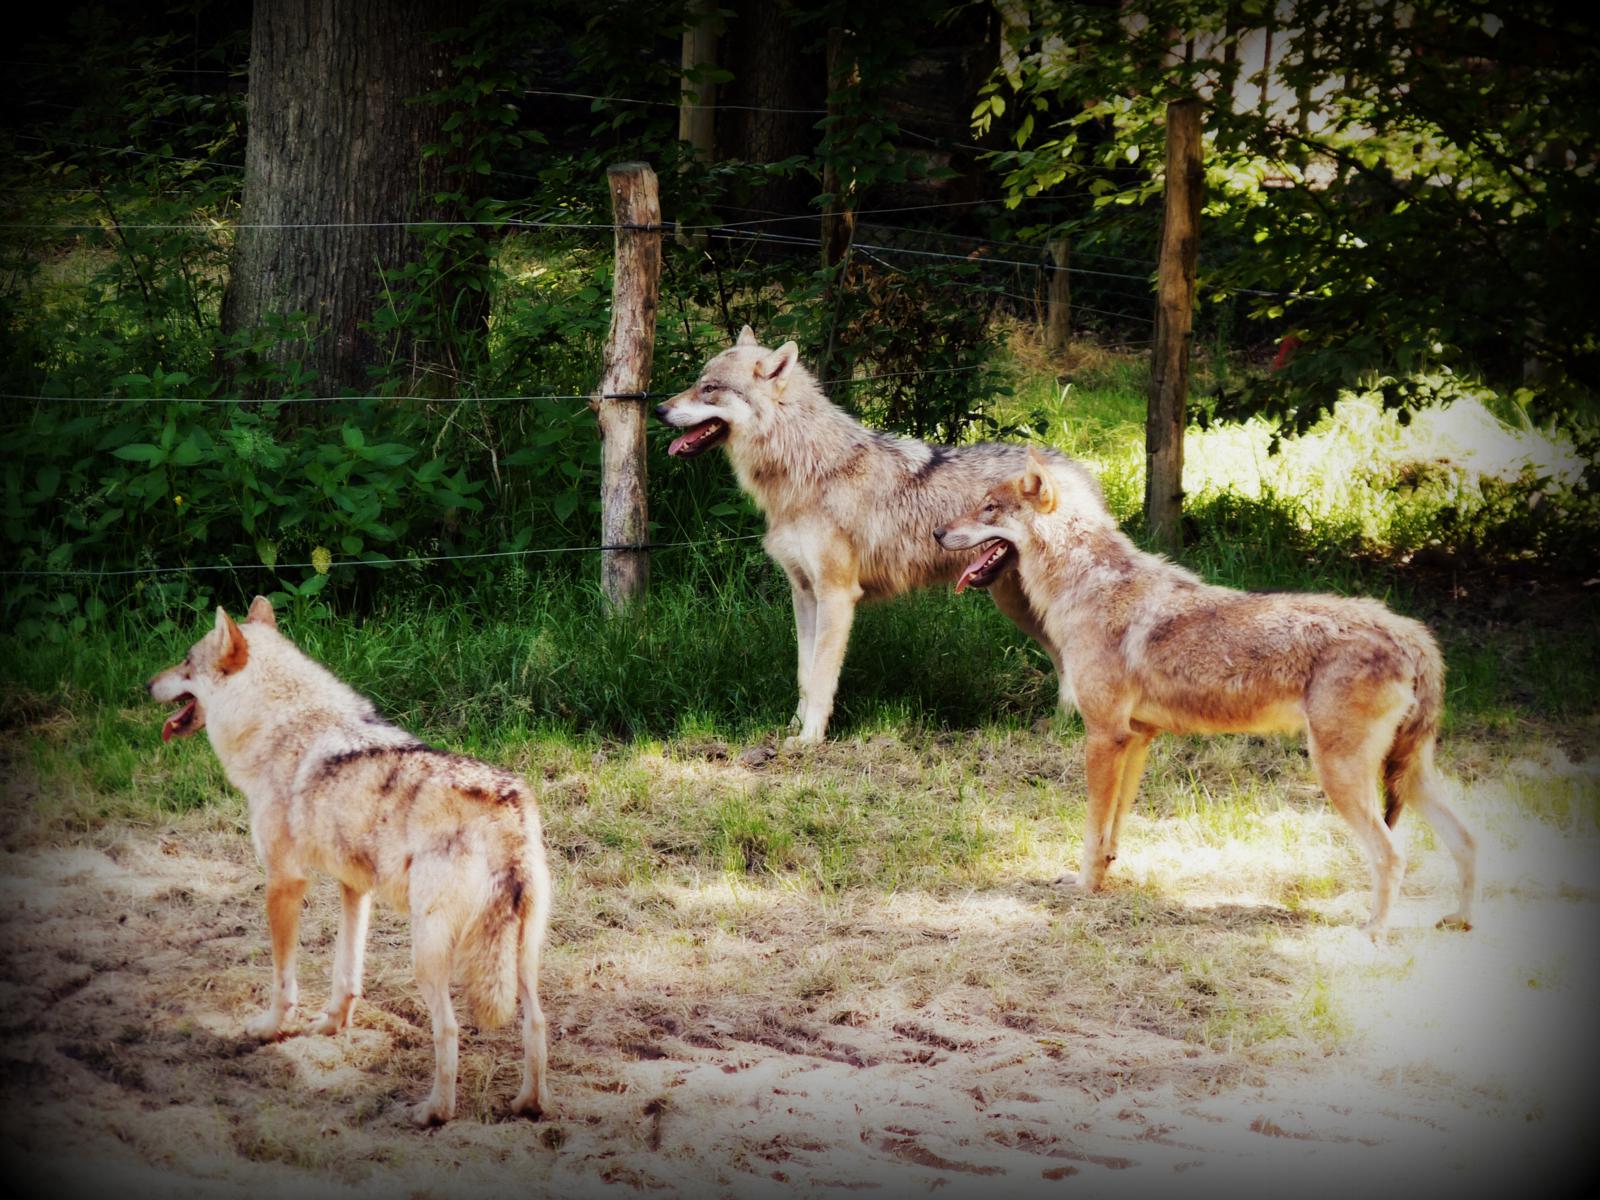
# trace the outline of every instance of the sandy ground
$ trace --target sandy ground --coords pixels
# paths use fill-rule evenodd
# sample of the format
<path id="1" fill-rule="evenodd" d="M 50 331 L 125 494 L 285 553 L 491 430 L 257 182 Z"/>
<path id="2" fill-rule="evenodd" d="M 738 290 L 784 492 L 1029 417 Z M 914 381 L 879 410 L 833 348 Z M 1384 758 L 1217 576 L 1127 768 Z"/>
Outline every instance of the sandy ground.
<path id="1" fill-rule="evenodd" d="M 195 1196 L 872 1195 L 1340 1196 L 1586 1194 L 1597 1155 L 1588 1096 L 1598 1061 L 1596 896 L 1584 855 L 1525 846 L 1521 865 L 1488 863 L 1479 928 L 1463 936 L 1430 929 L 1448 889 L 1410 883 L 1393 939 L 1375 948 L 1346 923 L 1281 937 L 1284 987 L 1297 988 L 1294 955 L 1320 958 L 1330 1011 L 1358 1014 L 1329 1053 L 1199 1045 L 1140 1017 L 1142 996 L 1073 1009 L 1048 1028 L 1003 995 L 1005 982 L 964 972 L 962 947 L 982 938 L 1026 958 L 1074 928 L 1074 904 L 1042 887 L 938 898 L 848 897 L 818 917 L 815 903 L 771 889 L 695 907 L 693 891 L 662 882 L 632 895 L 635 928 L 609 938 L 559 911 L 544 983 L 553 1031 L 554 1114 L 539 1125 L 503 1117 L 519 1070 L 511 1032 L 463 1029 L 461 1116 L 441 1131 L 414 1133 L 401 1108 L 422 1094 L 432 1054 L 425 1016 L 409 979 L 404 918 L 379 912 L 357 1026 L 337 1039 L 298 1034 L 266 1047 L 244 1040 L 239 1027 L 264 997 L 267 974 L 259 869 L 238 829 L 119 830 L 73 844 L 0 856 L 0 1080 L 7 1111 L 0 1151 L 17 1194 Z M 1181 898 L 1154 917 L 1220 938 L 1275 936 L 1285 914 Z M 324 996 L 337 905 L 329 886 L 314 889 L 302 937 L 302 999 L 313 1012 Z M 788 983 L 766 991 L 751 981 L 788 955 L 848 966 L 854 957 L 884 964 L 841 992 Z M 1101 981 L 1060 978 L 1049 985 L 1066 998 Z M 657 963 L 641 947 L 654 941 L 679 948 Z M 647 920 L 652 905 L 674 913 L 665 926 Z"/>

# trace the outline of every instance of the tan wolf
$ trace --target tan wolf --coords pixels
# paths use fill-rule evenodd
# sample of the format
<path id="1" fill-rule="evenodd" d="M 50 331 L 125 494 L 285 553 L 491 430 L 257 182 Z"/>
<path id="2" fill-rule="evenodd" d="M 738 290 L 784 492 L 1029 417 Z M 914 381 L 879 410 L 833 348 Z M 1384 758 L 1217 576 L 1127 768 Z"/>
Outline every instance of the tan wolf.
<path id="1" fill-rule="evenodd" d="M 724 444 L 739 483 L 767 518 L 765 548 L 784 570 L 791 584 L 798 650 L 798 743 L 818 742 L 824 738 L 857 604 L 955 580 L 962 570 L 962 557 L 935 547 L 928 535 L 941 520 L 970 506 L 992 486 L 1021 472 L 1026 446 L 994 443 L 949 449 L 869 430 L 830 402 L 790 341 L 772 351 L 761 346 L 746 325 L 733 346 L 710 359 L 694 385 L 656 407 L 659 418 L 685 432 L 671 442 L 669 454 L 687 459 Z M 1013 579 L 999 578 L 990 590 L 996 605 L 1022 630 L 1049 648 L 1040 623 Z M 1078 470 L 1063 457 L 1051 453 L 1063 470 Z M 1085 471 L 1084 486 L 1095 487 Z"/>
<path id="2" fill-rule="evenodd" d="M 1454 856 L 1460 881 L 1459 907 L 1439 924 L 1470 929 L 1476 854 L 1474 838 L 1445 800 L 1433 759 L 1443 700 L 1443 661 L 1428 629 L 1370 599 L 1287 593 L 1244 593 L 1210 584 L 1161 557 L 1140 551 L 1119 529 L 1095 488 L 1038 456 L 1030 456 L 1023 473 L 995 487 L 970 510 L 933 534 L 941 546 L 958 552 L 983 547 L 962 578 L 992 578 L 995 561 L 1013 567 L 1061 659 L 1061 687 L 1082 714 L 1086 731 L 1088 806 L 1080 889 L 1095 891 L 1116 854 L 1120 827 L 1135 797 L 1150 742 L 1156 732 L 1193 733 L 1307 731 L 1312 762 L 1331 804 L 1352 826 L 1368 857 L 1375 895 L 1367 931 L 1375 935 L 1385 926 L 1404 871 L 1403 854 L 1390 833 L 1403 805 L 1413 806 L 1429 821 Z M 1388 797 L 1381 819 L 1377 800 L 1380 774 Z"/>
<path id="3" fill-rule="evenodd" d="M 459 964 L 479 1023 L 502 1024 L 522 1005 L 523 1075 L 511 1111 L 538 1118 L 547 1101 L 546 1021 L 538 999 L 538 967 L 552 896 L 536 802 L 525 782 L 507 771 L 426 745 L 379 717 L 372 705 L 281 636 L 270 601 L 258 596 L 241 626 L 219 606 L 213 630 L 194 645 L 182 663 L 157 674 L 147 685 L 154 700 L 180 704 L 162 727 L 163 741 L 204 729 L 228 777 L 248 801 L 252 839 L 266 872 L 266 905 L 274 967 L 268 1009 L 246 1025 L 247 1034 L 269 1040 L 280 1036 L 297 1002 L 296 956 L 300 910 L 312 869 L 329 874 L 341 884 L 342 916 L 335 947 L 330 1001 L 311 1029 L 331 1035 L 347 1026 L 362 988 L 363 960 L 372 893 L 411 915 L 414 973 L 431 1016 L 436 1061 L 432 1093 L 411 1112 L 418 1125 L 440 1124 L 454 1116 L 459 1031 L 449 992 L 454 966 Z"/>

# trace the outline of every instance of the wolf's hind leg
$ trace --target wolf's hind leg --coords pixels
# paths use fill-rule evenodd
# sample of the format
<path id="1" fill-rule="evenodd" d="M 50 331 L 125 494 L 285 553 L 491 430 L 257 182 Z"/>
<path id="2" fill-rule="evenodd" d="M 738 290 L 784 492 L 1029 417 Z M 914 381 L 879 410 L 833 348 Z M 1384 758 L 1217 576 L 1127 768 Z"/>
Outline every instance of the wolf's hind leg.
<path id="1" fill-rule="evenodd" d="M 1415 809 L 1430 825 L 1452 854 L 1458 870 L 1459 898 L 1456 910 L 1438 921 L 1440 928 L 1472 929 L 1472 912 L 1476 886 L 1476 841 L 1473 834 L 1444 798 L 1442 781 L 1432 763 L 1431 746 L 1427 751 L 1425 760 L 1417 764 L 1401 782 L 1405 804 Z"/>
<path id="2" fill-rule="evenodd" d="M 1387 745 L 1395 723 L 1390 720 L 1380 734 L 1372 729 L 1350 728 L 1353 722 L 1331 729 L 1312 724 L 1308 739 L 1312 761 L 1323 788 L 1334 808 L 1344 817 L 1364 849 L 1371 873 L 1373 893 L 1372 915 L 1361 928 L 1375 940 L 1383 933 L 1398 895 L 1405 868 L 1404 854 L 1380 816 L 1381 806 L 1378 792 L 1379 744 Z"/>
<path id="3" fill-rule="evenodd" d="M 518 993 L 522 1011 L 522 1036 L 524 1052 L 524 1066 L 521 1087 L 511 1104 L 511 1112 L 536 1119 L 543 1115 L 549 1099 L 547 1076 L 548 1059 L 547 1022 L 539 1000 L 539 966 L 548 917 L 550 886 L 548 872 L 541 858 L 527 873 L 534 887 L 534 900 L 523 922 L 518 958 Z"/>
<path id="4" fill-rule="evenodd" d="M 419 905 L 413 888 L 413 960 L 417 983 L 430 1014 L 435 1055 L 435 1069 L 432 1089 L 427 1099 L 410 1110 L 413 1122 L 423 1128 L 449 1121 L 454 1116 L 458 1060 L 459 1028 L 450 995 L 453 936 L 445 921 L 438 916 L 429 913 L 426 904 Z"/>

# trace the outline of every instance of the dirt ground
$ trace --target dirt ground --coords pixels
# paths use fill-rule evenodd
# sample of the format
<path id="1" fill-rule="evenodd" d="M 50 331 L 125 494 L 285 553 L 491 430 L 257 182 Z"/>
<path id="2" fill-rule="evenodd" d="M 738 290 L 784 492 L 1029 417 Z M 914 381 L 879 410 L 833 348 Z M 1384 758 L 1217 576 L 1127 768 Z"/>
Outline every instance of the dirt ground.
<path id="1" fill-rule="evenodd" d="M 405 919 L 378 911 L 366 990 L 353 1030 L 335 1039 L 299 1033 L 263 1047 L 240 1034 L 268 982 L 259 872 L 242 829 L 215 823 L 161 829 L 118 827 L 0 857 L 0 1080 L 7 1112 L 0 1148 L 13 1194 L 155 1196 L 905 1195 L 1318 1196 L 1584 1194 L 1597 1159 L 1588 1099 L 1600 1044 L 1593 847 L 1546 833 L 1486 856 L 1479 928 L 1462 936 L 1428 926 L 1449 904 L 1449 873 L 1436 862 L 1412 871 L 1392 938 L 1375 947 L 1354 929 L 1365 895 L 1350 896 L 1350 920 L 1312 921 L 1274 904 L 1229 902 L 1201 893 L 1151 901 L 1137 889 L 1086 902 L 1037 883 L 938 894 L 816 898 L 718 881 L 645 880 L 612 907 L 561 900 L 544 977 L 553 1037 L 554 1112 L 539 1125 L 503 1116 L 519 1071 L 512 1031 L 463 1028 L 460 1116 L 437 1132 L 413 1132 L 401 1108 L 424 1093 L 432 1046 L 409 973 Z M 1327 1047 L 1260 1037 L 1247 1046 L 1173 1036 L 1159 996 L 1116 968 L 1124 937 L 1104 939 L 1105 971 L 1049 974 L 1055 951 L 1078 965 L 1094 931 L 1140 933 L 1151 954 L 1176 941 L 1203 966 L 1244 938 L 1270 946 L 1260 984 L 1329 1019 Z M 323 1002 L 336 917 L 333 889 L 314 888 L 302 937 L 302 1013 Z M 988 962 L 1014 960 L 1016 977 L 973 968 L 981 946 Z M 1032 978 L 1041 995 L 1010 994 Z"/>

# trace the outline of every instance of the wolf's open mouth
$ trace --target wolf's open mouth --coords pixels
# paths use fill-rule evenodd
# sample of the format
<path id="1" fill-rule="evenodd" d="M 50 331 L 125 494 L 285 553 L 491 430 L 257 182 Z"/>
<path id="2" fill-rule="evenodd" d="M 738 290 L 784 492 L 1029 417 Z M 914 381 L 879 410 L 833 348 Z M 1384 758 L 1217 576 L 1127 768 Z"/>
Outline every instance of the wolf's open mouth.
<path id="1" fill-rule="evenodd" d="M 162 728 L 162 742 L 170 741 L 174 737 L 190 736 L 204 726 L 204 719 L 199 710 L 197 701 L 191 694 L 185 693 L 176 698 L 175 703 L 182 706 L 166 720 Z"/>
<path id="2" fill-rule="evenodd" d="M 723 420 L 712 418 L 693 427 L 672 441 L 669 447 L 669 455 L 681 457 L 692 458 L 721 443 L 728 436 L 728 426 Z"/>
<path id="3" fill-rule="evenodd" d="M 955 585 L 955 592 L 960 593 L 968 586 L 987 587 L 1010 565 L 1014 558 L 1011 543 L 1002 539 L 994 539 L 988 543 L 982 554 L 965 568 Z"/>

